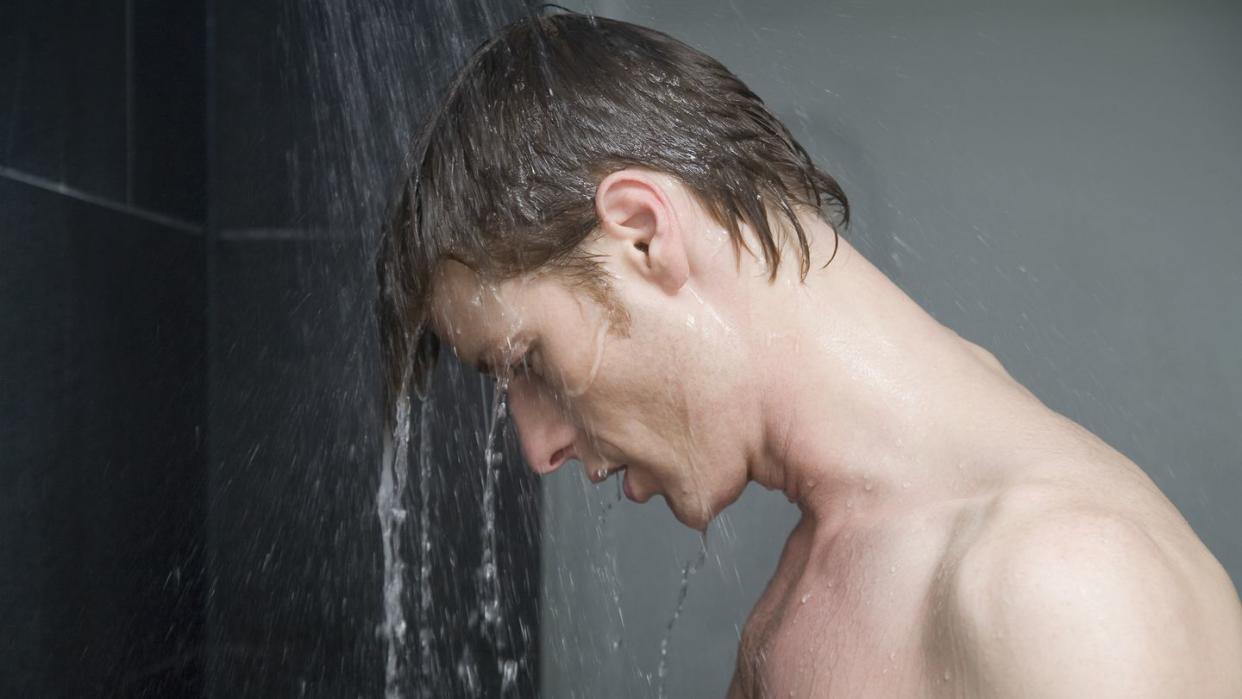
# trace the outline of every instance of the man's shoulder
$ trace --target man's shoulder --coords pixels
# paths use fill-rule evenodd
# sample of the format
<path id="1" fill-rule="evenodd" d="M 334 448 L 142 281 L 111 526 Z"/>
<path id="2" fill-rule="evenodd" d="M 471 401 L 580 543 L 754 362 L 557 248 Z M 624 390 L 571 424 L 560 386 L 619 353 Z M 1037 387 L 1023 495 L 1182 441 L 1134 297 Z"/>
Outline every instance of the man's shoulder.
<path id="1" fill-rule="evenodd" d="M 1115 575 L 1124 579 L 1127 568 L 1158 563 L 1164 555 L 1139 519 L 1099 503 L 1077 498 L 1059 489 L 1042 486 L 1014 487 L 995 496 L 982 508 L 970 539 L 961 546 L 955 562 L 961 573 L 955 581 L 960 585 L 970 585 L 984 577 L 994 583 L 1002 578 L 1033 583 L 1050 582 L 1046 579 L 1068 570 Z"/>
<path id="2" fill-rule="evenodd" d="M 1101 695 L 1160 696 L 1186 678 L 1188 656 L 1199 644 L 1195 627 L 1203 621 L 1203 608 L 1187 590 L 1185 574 L 1140 518 L 1054 488 L 1019 488 L 992 499 L 970 538 L 946 564 L 942 600 L 941 631 L 954 638 L 963 672 L 997 695 L 1085 695 L 1089 689 Z"/>

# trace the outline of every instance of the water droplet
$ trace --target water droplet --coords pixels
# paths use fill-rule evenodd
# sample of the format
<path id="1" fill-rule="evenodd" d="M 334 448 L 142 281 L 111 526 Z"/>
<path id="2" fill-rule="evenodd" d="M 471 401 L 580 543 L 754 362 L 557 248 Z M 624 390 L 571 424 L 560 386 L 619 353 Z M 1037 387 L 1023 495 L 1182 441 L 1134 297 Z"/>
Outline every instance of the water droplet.
<path id="1" fill-rule="evenodd" d="M 910 487 L 911 483 L 908 481 L 903 481 L 902 486 L 903 489 L 907 489 Z"/>
<path id="2" fill-rule="evenodd" d="M 896 565 L 892 565 L 891 567 L 890 565 L 890 574 L 895 574 L 897 569 Z"/>
<path id="3" fill-rule="evenodd" d="M 483 608 L 483 616 L 486 623 L 493 624 L 499 622 L 500 618 L 499 605 L 498 601 L 490 600 L 484 603 Z"/>
<path id="4" fill-rule="evenodd" d="M 811 593 L 806 593 L 801 597 L 800 604 L 806 604 L 806 603 L 811 597 Z"/>
<path id="5" fill-rule="evenodd" d="M 943 674 L 943 678 L 945 682 L 946 681 L 950 680 L 951 676 L 951 674 L 950 670 L 946 669 Z"/>
<path id="6" fill-rule="evenodd" d="M 502 682 L 501 691 L 504 692 L 512 689 L 516 681 L 517 673 L 517 662 L 511 659 L 503 661 L 501 665 L 501 672 Z"/>

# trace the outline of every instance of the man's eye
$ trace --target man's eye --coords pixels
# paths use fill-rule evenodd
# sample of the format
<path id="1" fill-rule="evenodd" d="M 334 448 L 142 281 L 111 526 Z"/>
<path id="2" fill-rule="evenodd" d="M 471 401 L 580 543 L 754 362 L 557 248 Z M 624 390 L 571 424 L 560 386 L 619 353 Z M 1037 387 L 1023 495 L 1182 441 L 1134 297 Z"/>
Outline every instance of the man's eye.
<path id="1" fill-rule="evenodd" d="M 531 350 L 527 350 L 509 365 L 508 371 L 510 376 L 529 375 L 537 375 L 537 372 L 532 362 L 533 358 Z"/>
<path id="2" fill-rule="evenodd" d="M 531 371 L 531 368 L 529 364 L 530 352 L 525 352 L 509 365 L 509 371 L 510 375 L 518 375 L 527 373 Z"/>

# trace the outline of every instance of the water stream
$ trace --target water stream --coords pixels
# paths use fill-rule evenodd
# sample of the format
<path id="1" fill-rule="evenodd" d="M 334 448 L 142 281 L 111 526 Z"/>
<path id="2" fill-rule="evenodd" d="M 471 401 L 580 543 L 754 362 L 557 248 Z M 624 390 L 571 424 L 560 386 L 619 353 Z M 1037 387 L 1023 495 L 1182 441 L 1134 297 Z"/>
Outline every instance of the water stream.
<path id="1" fill-rule="evenodd" d="M 431 578 L 432 570 L 431 506 L 432 450 L 431 418 L 433 414 L 432 402 L 429 396 L 421 400 L 419 414 L 418 468 L 419 532 L 418 603 L 416 621 L 419 631 L 419 642 L 420 672 L 418 684 L 420 697 L 430 696 L 430 687 L 435 685 L 433 656 L 432 605 L 433 600 Z"/>
<path id="2" fill-rule="evenodd" d="M 665 683 L 668 672 L 669 645 L 674 628 L 682 612 L 689 588 L 690 579 L 699 569 L 705 561 L 707 552 L 707 544 L 706 533 L 702 533 L 700 551 L 696 557 L 687 563 L 683 570 L 680 587 L 674 612 L 667 625 L 660 647 L 660 657 L 657 671 L 658 683 L 658 697 L 662 699 L 666 697 Z"/>
<path id="3" fill-rule="evenodd" d="M 379 632 L 386 646 L 385 681 L 385 699 L 401 699 L 401 664 L 407 627 L 402 600 L 404 584 L 404 562 L 402 557 L 400 529 L 407 515 L 403 500 L 406 489 L 410 435 L 410 402 L 408 396 L 402 396 L 397 402 L 397 414 L 392 437 L 387 444 L 381 466 L 380 483 L 376 499 L 377 513 L 380 523 L 384 563 L 383 590 L 384 620 Z"/>
<path id="4" fill-rule="evenodd" d="M 517 672 L 517 662 L 507 656 L 507 646 L 502 627 L 504 621 L 496 557 L 496 491 L 498 470 L 503 458 L 498 442 L 506 410 L 507 379 L 503 378 L 497 381 L 493 395 L 483 448 L 484 484 L 482 502 L 483 523 L 481 533 L 483 543 L 481 560 L 477 577 L 482 611 L 483 637 L 493 643 L 497 656 L 497 671 L 501 676 L 501 694 L 511 691 L 513 687 Z"/>

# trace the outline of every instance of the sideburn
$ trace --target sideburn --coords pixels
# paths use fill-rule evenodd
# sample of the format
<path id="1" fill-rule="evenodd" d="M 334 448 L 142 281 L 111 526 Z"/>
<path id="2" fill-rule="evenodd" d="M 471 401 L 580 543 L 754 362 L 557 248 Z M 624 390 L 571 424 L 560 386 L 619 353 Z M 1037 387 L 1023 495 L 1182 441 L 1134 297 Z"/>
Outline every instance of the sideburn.
<path id="1" fill-rule="evenodd" d="M 596 261 L 591 259 L 579 260 L 569 262 L 553 272 L 570 290 L 581 290 L 587 292 L 588 296 L 605 310 L 610 335 L 621 338 L 628 338 L 631 330 L 631 316 L 613 290 L 608 281 L 608 275 Z"/>

